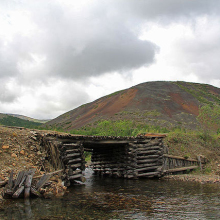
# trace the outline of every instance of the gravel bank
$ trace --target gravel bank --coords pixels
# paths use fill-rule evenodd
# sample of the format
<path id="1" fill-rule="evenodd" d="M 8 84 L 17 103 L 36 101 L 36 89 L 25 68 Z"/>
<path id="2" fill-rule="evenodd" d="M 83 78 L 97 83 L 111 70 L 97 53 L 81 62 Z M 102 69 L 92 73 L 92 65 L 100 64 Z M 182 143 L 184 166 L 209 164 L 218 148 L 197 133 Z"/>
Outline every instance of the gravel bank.
<path id="1" fill-rule="evenodd" d="M 164 177 L 164 179 L 169 180 L 176 180 L 185 181 L 198 182 L 202 184 L 209 183 L 213 183 L 220 184 L 220 176 L 218 175 L 213 175 L 197 174 L 183 174 L 179 175 L 169 175 Z"/>

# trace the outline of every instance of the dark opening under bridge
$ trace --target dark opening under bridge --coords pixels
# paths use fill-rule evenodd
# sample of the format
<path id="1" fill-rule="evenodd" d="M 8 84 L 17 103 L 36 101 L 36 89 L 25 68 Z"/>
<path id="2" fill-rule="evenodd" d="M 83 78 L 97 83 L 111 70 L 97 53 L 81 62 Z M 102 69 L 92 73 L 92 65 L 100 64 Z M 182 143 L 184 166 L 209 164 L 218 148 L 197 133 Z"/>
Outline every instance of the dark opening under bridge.
<path id="1" fill-rule="evenodd" d="M 82 180 L 83 176 L 83 171 L 85 168 L 85 160 L 84 151 L 88 151 L 92 152 L 91 162 L 92 162 L 91 166 L 95 174 L 106 176 L 119 177 L 131 179 L 136 179 L 142 177 L 152 178 L 153 177 L 161 177 L 170 173 L 182 172 L 187 170 L 191 170 L 195 169 L 201 165 L 201 160 L 187 159 L 183 157 L 173 156 L 168 154 L 168 149 L 163 142 L 163 138 L 167 135 L 150 134 L 152 135 L 143 135 L 135 137 L 114 137 L 92 136 L 79 136 L 63 133 L 48 133 L 43 135 L 39 133 L 38 136 L 41 140 L 42 147 L 46 150 L 49 160 L 53 167 L 58 170 L 63 169 L 63 174 L 62 178 L 67 186 L 76 180 Z"/>

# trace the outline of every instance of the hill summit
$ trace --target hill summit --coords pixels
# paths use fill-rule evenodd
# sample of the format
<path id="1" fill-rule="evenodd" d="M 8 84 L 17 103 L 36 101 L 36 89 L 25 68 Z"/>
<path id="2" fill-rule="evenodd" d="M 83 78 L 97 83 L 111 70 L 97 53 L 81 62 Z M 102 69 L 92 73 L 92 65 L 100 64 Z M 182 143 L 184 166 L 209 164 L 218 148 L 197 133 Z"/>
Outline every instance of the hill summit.
<path id="1" fill-rule="evenodd" d="M 171 82 L 158 81 L 154 82 L 149 82 L 143 83 L 121 91 L 116 92 L 74 109 L 46 123 L 47 128 L 61 128 L 64 130 L 69 131 L 87 126 L 92 126 L 103 120 L 109 120 L 113 121 L 124 120 L 131 120 L 140 123 L 169 128 L 180 127 L 188 129 L 196 129 L 198 125 L 197 117 L 199 114 L 200 107 L 204 105 L 209 105 L 211 106 L 216 105 L 220 106 L 220 88 L 205 84 L 182 82 Z"/>

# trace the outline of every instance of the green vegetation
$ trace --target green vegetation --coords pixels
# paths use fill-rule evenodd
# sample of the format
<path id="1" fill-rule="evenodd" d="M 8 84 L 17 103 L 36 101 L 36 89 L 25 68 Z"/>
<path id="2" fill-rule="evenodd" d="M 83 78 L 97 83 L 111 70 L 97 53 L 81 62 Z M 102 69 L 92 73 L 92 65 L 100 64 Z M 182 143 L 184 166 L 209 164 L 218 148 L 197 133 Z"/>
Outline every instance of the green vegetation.
<path id="1" fill-rule="evenodd" d="M 9 116 L 5 116 L 1 118 L 0 119 L 0 123 L 1 125 L 10 126 L 15 126 L 29 128 L 38 128 L 38 126 L 42 125 L 42 123 L 30 121 L 26 120 L 11 116 L 7 115 Z"/>
<path id="2" fill-rule="evenodd" d="M 214 105 L 216 106 L 210 107 L 209 105 L 205 105 L 200 108 L 200 112 L 197 118 L 197 119 L 200 123 L 203 130 L 206 135 L 207 132 L 211 132 L 219 134 L 220 132 L 220 106 Z"/>
<path id="3" fill-rule="evenodd" d="M 70 133 L 75 134 L 85 135 L 104 136 L 135 136 L 142 133 L 152 132 L 157 133 L 166 133 L 170 131 L 166 128 L 162 128 L 158 126 L 154 126 L 135 122 L 131 120 L 121 120 L 115 121 L 107 120 L 103 120 L 101 121 L 100 121 L 94 125 L 90 125 L 77 129 L 71 130 Z"/>
<path id="4" fill-rule="evenodd" d="M 92 153 L 90 152 L 84 151 L 85 158 L 85 162 L 91 161 L 91 157 Z"/>
<path id="5" fill-rule="evenodd" d="M 145 111 L 144 116 L 149 117 L 147 116 L 152 116 L 156 117 L 161 116 L 161 113 L 156 110 L 151 110 L 153 111 Z"/>
<path id="6" fill-rule="evenodd" d="M 197 84 L 189 83 L 185 84 L 184 82 L 177 82 L 174 84 L 176 84 L 182 89 L 188 93 L 189 93 L 197 99 L 197 100 L 206 105 L 213 106 L 216 102 L 216 104 L 220 105 L 220 98 L 217 96 L 211 93 L 210 92 L 208 86 L 210 85 L 202 84 Z"/>

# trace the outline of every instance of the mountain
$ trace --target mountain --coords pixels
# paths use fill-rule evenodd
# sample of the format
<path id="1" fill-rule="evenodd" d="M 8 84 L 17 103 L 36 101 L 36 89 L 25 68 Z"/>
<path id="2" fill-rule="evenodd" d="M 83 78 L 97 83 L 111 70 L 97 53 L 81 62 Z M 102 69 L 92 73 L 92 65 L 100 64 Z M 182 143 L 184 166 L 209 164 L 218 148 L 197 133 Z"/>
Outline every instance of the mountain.
<path id="1" fill-rule="evenodd" d="M 46 123 L 47 128 L 61 128 L 64 130 L 69 131 L 73 129 L 78 129 L 87 125 L 93 126 L 102 120 L 110 120 L 114 121 L 119 120 L 131 120 L 139 123 L 171 128 L 176 127 L 181 127 L 189 129 L 196 129 L 198 125 L 197 117 L 201 106 L 206 105 L 216 105 L 220 106 L 220 88 L 205 84 L 182 82 L 170 82 L 158 81 L 156 82 L 148 82 L 137 85 L 125 90 L 119 91 L 98 99 L 90 103 L 83 105 L 64 114 Z"/>
<path id="2" fill-rule="evenodd" d="M 0 113 L 0 125 L 10 126 L 14 126 L 30 128 L 35 128 L 43 124 L 39 121 L 28 117 L 19 115 L 11 114 L 6 114 Z"/>
<path id="3" fill-rule="evenodd" d="M 45 120 L 35 119 L 30 117 L 17 114 L 4 113 L 7 115 L 19 118 L 25 120 L 31 121 L 32 122 L 45 123 L 49 121 L 50 120 Z"/>

